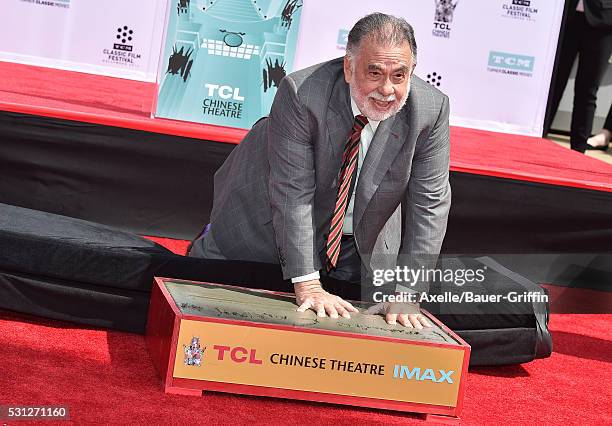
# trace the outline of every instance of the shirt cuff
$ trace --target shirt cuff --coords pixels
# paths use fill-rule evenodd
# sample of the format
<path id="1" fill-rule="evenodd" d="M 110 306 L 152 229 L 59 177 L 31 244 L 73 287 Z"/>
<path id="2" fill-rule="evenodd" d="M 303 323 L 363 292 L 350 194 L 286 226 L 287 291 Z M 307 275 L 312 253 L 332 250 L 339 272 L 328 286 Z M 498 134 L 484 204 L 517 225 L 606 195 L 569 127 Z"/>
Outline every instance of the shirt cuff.
<path id="1" fill-rule="evenodd" d="M 305 275 L 296 277 L 291 279 L 292 283 L 294 284 L 307 281 L 320 279 L 320 275 L 319 271 L 315 271 L 315 272 Z"/>
<path id="2" fill-rule="evenodd" d="M 396 290 L 395 288 L 396 293 L 418 293 L 418 291 L 413 288 L 404 286 L 400 284 L 396 284 Z"/>

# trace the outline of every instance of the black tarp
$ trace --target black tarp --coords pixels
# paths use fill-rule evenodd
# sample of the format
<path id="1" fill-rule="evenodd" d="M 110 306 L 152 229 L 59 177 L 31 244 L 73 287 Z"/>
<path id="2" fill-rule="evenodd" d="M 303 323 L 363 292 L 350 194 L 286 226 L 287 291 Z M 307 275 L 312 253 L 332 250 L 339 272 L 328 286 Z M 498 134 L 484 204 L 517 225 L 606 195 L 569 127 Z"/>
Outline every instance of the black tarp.
<path id="1" fill-rule="evenodd" d="M 189 239 L 196 234 L 207 221 L 211 209 L 214 173 L 235 146 L 231 144 L 8 112 L 0 112 L 0 202 L 6 203 L 98 222 L 140 234 Z M 448 253 L 471 252 L 591 252 L 612 251 L 612 193 L 608 192 L 508 179 L 467 173 L 451 172 L 452 205 L 444 248 Z"/>

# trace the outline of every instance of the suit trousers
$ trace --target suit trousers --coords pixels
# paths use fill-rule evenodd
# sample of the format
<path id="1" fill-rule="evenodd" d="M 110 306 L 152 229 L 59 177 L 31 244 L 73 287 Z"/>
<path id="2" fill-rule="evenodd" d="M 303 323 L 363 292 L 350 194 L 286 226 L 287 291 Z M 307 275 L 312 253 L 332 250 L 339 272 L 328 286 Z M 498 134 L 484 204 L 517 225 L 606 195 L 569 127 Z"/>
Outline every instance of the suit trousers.
<path id="1" fill-rule="evenodd" d="M 607 69 L 609 59 L 612 52 L 612 31 L 606 28 L 595 28 L 590 26 L 586 20 L 584 13 L 577 12 L 570 17 L 566 26 L 561 47 L 561 53 L 557 73 L 557 77 L 553 91 L 551 113 L 546 127 L 548 131 L 557 110 L 570 74 L 575 58 L 579 55 L 575 84 L 571 128 L 570 144 L 572 149 L 583 153 L 587 147 L 586 142 L 591 133 L 596 106 L 598 88 Z"/>
<path id="2" fill-rule="evenodd" d="M 345 285 L 350 284 L 351 287 L 356 286 L 354 290 L 358 290 L 361 283 L 361 260 L 357 250 L 355 240 L 352 235 L 343 235 L 341 239 L 341 248 L 337 263 L 335 268 L 328 272 L 324 267 L 321 272 L 321 280 L 324 284 L 333 282 L 334 287 L 341 281 Z M 204 229 L 200 235 L 205 236 L 200 240 L 196 239 L 188 249 L 188 256 L 213 260 L 225 260 L 226 258 L 221 252 L 214 239 L 214 234 L 209 223 Z M 359 293 L 354 291 L 351 294 L 355 296 Z M 320 255 L 325 256 L 325 248 Z"/>
<path id="3" fill-rule="evenodd" d="M 205 227 L 190 244 L 187 250 L 187 256 L 212 260 L 225 260 L 226 258 L 221 252 L 215 241 L 211 231 L 212 227 L 210 223 L 205 226 Z M 199 238 L 203 236 L 203 239 Z"/>

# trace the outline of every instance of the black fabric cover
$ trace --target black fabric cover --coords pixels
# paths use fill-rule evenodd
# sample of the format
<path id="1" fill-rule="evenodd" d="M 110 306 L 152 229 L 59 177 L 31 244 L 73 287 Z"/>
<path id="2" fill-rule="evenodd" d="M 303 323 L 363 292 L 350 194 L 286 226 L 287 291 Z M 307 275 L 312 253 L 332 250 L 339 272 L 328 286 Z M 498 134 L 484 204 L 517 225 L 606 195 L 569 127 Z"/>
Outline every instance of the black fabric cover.
<path id="1" fill-rule="evenodd" d="M 282 278 L 281 269 L 276 265 L 241 262 L 195 259 L 177 255 L 150 241 L 132 234 L 95 223 L 18 207 L 0 204 L 0 308 L 58 319 L 140 333 L 144 333 L 151 285 L 154 275 L 282 291 L 291 291 L 291 284 Z M 529 361 L 537 356 L 550 355 L 550 343 L 542 339 L 542 327 L 547 334 L 546 324 L 539 327 L 534 307 L 527 304 L 508 304 L 461 307 L 449 305 L 423 304 L 427 308 L 473 346 L 472 365 L 494 365 Z M 525 290 L 525 284 L 501 270 L 488 272 L 486 286 L 471 288 L 475 293 L 492 293 Z M 328 278 L 324 283 L 328 290 L 349 299 L 361 299 L 360 287 Z M 444 259 L 443 268 L 476 268 L 487 259 Z M 431 292 L 435 294 L 450 291 L 460 292 L 466 288 L 437 286 L 434 282 Z"/>
<path id="2" fill-rule="evenodd" d="M 612 253 L 612 193 L 608 192 L 465 173 L 451 172 L 450 178 L 453 195 L 447 230 L 442 249 L 443 253 L 521 254 L 546 253 Z M 525 262 L 530 261 L 526 255 Z"/>
<path id="3" fill-rule="evenodd" d="M 173 238 L 190 239 L 207 220 L 212 207 L 213 175 L 236 145 L 231 144 L 52 118 L 0 111 L 0 203 L 15 205 L 101 223 L 142 235 L 155 235 Z"/>
<path id="4" fill-rule="evenodd" d="M 538 353 L 538 347 L 542 344 L 538 339 L 537 329 L 533 327 L 524 327 L 520 328 L 497 328 L 491 329 L 483 328 L 472 330 L 458 330 L 457 334 L 472 346 L 470 358 L 470 366 L 492 366 L 525 363 L 533 360 L 537 358 L 544 358 L 549 357 L 552 351 L 552 346 L 548 345 L 543 352 Z"/>
<path id="5" fill-rule="evenodd" d="M 0 270 L 0 308 L 28 314 L 77 323 L 143 334 L 145 330 L 146 317 L 150 298 L 150 292 L 130 290 L 114 287 L 99 286 L 83 282 L 70 281 L 39 275 L 32 275 L 16 272 Z"/>
<path id="6" fill-rule="evenodd" d="M 164 265 L 168 258 L 174 257 L 173 253 L 158 244 L 133 234 L 95 223 L 54 214 L 4 204 L 0 204 L 0 270 L 21 272 L 34 276 L 40 276 L 127 290 L 149 291 L 151 286 L 151 278 Z"/>
<path id="7" fill-rule="evenodd" d="M 154 235 L 172 238 L 191 239 L 207 224 L 212 205 L 213 175 L 236 145 L 128 129 L 0 111 L 0 202 L 92 221 L 143 235 Z M 443 252 L 453 254 L 462 253 L 611 253 L 612 229 L 612 198 L 609 192 L 523 181 L 451 171 L 450 179 L 453 197 Z"/>

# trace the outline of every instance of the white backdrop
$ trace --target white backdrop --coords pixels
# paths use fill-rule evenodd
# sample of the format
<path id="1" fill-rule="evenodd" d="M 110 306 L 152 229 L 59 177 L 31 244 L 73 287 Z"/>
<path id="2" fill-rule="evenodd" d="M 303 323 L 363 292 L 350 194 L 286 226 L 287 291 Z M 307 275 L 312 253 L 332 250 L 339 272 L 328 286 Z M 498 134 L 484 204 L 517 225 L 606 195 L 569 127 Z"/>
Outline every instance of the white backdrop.
<path id="1" fill-rule="evenodd" d="M 0 60 L 85 72 L 144 81 L 155 81 L 165 17 L 166 0 L 0 0 Z"/>
<path id="2" fill-rule="evenodd" d="M 460 126 L 527 135 L 541 135 L 564 0 L 376 0 L 303 0 L 303 5 L 294 70 L 343 55 L 347 32 L 357 19 L 376 10 L 405 17 L 415 28 L 418 47 L 418 62 L 416 74 L 438 87 L 451 98 L 451 124 Z M 166 9 L 169 0 L 0 0 L 0 60 L 25 63 L 147 81 L 155 81 L 160 55 Z"/>
<path id="3" fill-rule="evenodd" d="M 418 48 L 418 64 L 415 71 L 417 75 L 435 85 L 451 98 L 451 124 L 461 126 L 510 133 L 541 136 L 563 7 L 563 0 L 391 0 L 378 0 L 374 2 L 367 0 L 304 0 L 295 69 L 301 68 L 343 55 L 343 38 L 354 22 L 362 16 L 375 10 L 405 17 L 414 27 Z M 440 14 L 436 22 L 436 3 L 452 10 L 452 14 Z"/>

